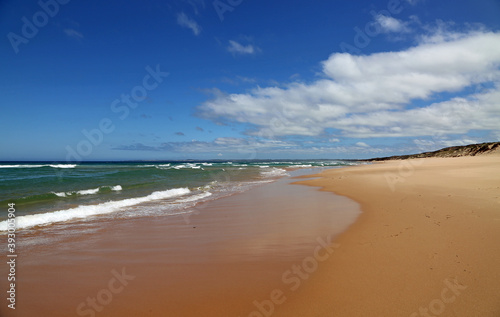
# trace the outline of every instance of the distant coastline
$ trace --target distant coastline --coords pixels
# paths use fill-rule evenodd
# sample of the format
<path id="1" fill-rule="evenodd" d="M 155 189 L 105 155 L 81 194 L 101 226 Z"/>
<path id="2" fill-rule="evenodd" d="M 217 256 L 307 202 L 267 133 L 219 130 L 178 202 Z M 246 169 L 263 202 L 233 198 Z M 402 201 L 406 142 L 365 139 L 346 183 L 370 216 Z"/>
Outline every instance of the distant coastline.
<path id="1" fill-rule="evenodd" d="M 439 157 L 456 157 L 473 156 L 492 153 L 500 150 L 500 142 L 488 142 L 490 143 L 470 144 L 472 145 L 460 146 L 447 147 L 436 151 L 419 153 L 420 154 L 405 155 L 385 157 L 374 158 L 370 159 L 362 159 L 358 161 L 369 161 L 367 162 L 376 161 L 400 160 L 420 158 Z"/>

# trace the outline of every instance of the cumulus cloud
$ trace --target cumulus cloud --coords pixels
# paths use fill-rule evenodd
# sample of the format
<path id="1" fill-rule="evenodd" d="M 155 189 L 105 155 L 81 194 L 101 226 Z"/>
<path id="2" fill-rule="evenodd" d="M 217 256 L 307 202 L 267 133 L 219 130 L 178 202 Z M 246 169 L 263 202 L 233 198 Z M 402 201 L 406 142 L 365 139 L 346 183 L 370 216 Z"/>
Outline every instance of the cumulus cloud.
<path id="1" fill-rule="evenodd" d="M 199 26 L 197 22 L 190 18 L 183 12 L 177 15 L 177 22 L 180 26 L 191 29 L 195 35 L 199 35 L 201 31 L 201 27 Z"/>
<path id="2" fill-rule="evenodd" d="M 246 46 L 232 40 L 230 40 L 227 49 L 229 52 L 237 54 L 250 54 L 248 55 L 255 54 L 258 50 L 259 49 L 250 44 L 246 45 Z"/>
<path id="3" fill-rule="evenodd" d="M 410 30 L 407 23 L 393 17 L 380 14 L 375 17 L 375 23 L 377 23 L 382 33 L 391 33 L 389 32 L 404 33 L 409 32 Z"/>
<path id="4" fill-rule="evenodd" d="M 310 83 L 296 82 L 274 87 L 257 87 L 247 93 L 226 94 L 214 89 L 214 98 L 201 104 L 197 109 L 197 116 L 219 123 L 242 123 L 250 127 L 245 133 L 266 138 L 289 136 L 318 136 L 324 134 L 326 129 L 335 129 L 340 135 L 353 138 L 426 136 L 438 133 L 461 134 L 473 130 L 499 130 L 500 106 L 500 33 L 480 31 L 437 37 L 432 41 L 422 41 L 416 46 L 400 51 L 357 56 L 346 53 L 335 53 L 322 63 L 322 77 Z M 419 101 L 419 106 L 412 105 L 414 101 Z M 442 96 L 451 96 L 446 99 Z"/>

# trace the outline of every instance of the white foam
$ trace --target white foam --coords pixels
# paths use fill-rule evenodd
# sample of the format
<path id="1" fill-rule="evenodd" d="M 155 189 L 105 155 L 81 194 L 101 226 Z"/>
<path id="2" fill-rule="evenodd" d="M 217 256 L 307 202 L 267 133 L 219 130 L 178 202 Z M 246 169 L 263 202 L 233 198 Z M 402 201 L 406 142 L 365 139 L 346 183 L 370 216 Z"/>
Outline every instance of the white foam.
<path id="1" fill-rule="evenodd" d="M 178 200 L 175 202 L 182 203 L 191 202 L 195 201 L 208 197 L 212 195 L 212 193 L 207 191 L 208 192 L 201 193 L 193 196 Z"/>
<path id="2" fill-rule="evenodd" d="M 54 168 L 74 168 L 78 165 L 74 164 L 56 164 L 54 165 L 47 165 Z"/>
<path id="3" fill-rule="evenodd" d="M 184 168 L 199 169 L 202 167 L 194 163 L 188 163 L 184 165 L 178 165 L 179 168 Z M 173 167 L 176 168 L 178 167 Z"/>
<path id="4" fill-rule="evenodd" d="M 35 165 L 25 164 L 19 164 L 15 165 L 0 165 L 0 168 L 37 168 L 44 167 L 63 168 L 73 168 L 77 166 L 76 164 L 39 164 Z"/>
<path id="5" fill-rule="evenodd" d="M 41 167 L 44 165 L 0 165 L 0 168 L 32 168 Z"/>
<path id="6" fill-rule="evenodd" d="M 157 191 L 143 197 L 132 198 L 116 201 L 111 201 L 95 205 L 85 205 L 70 209 L 24 216 L 20 216 L 16 218 L 16 229 L 22 229 L 37 226 L 48 225 L 54 223 L 67 221 L 71 220 L 82 219 L 93 216 L 107 214 L 118 211 L 123 208 L 151 201 L 186 195 L 191 191 L 187 188 L 178 188 L 162 191 Z M 3 220 L 0 224 L 0 231 L 6 231 L 8 222 Z"/>
<path id="7" fill-rule="evenodd" d="M 99 192 L 99 188 L 93 188 L 95 189 L 91 189 L 76 191 L 76 194 L 83 195 L 88 195 L 95 194 Z"/>
<path id="8" fill-rule="evenodd" d="M 168 170 L 174 168 L 170 166 L 154 166 L 158 169 L 163 170 Z"/>
<path id="9" fill-rule="evenodd" d="M 260 172 L 262 176 L 267 177 L 274 177 L 289 176 L 289 175 L 286 170 L 279 168 L 277 168 L 273 167 L 273 168 L 266 170 Z"/>
<path id="10" fill-rule="evenodd" d="M 207 190 L 213 188 L 218 185 L 219 182 L 216 180 L 213 181 L 208 184 L 204 186 L 197 187 L 196 190 Z"/>
<path id="11" fill-rule="evenodd" d="M 54 194 L 60 197 L 65 197 L 70 196 L 75 194 L 82 195 L 88 195 L 97 194 L 101 188 L 109 188 L 113 191 L 121 191 L 122 189 L 121 185 L 117 185 L 115 186 L 104 186 L 92 189 L 88 189 L 76 191 L 62 192 L 51 192 Z"/>
<path id="12" fill-rule="evenodd" d="M 117 186 L 112 186 L 111 189 L 113 191 L 120 191 L 122 190 L 122 186 L 120 185 L 115 185 Z"/>

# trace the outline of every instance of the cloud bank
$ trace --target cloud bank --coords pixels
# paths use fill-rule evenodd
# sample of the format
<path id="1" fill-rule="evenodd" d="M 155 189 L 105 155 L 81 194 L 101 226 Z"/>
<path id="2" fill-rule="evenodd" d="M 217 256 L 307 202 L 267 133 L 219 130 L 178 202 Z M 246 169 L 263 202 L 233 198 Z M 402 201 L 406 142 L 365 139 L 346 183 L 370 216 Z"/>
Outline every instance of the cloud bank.
<path id="1" fill-rule="evenodd" d="M 334 53 L 321 63 L 322 73 L 318 79 L 310 83 L 294 82 L 281 87 L 257 87 L 247 93 L 237 94 L 226 94 L 214 89 L 214 98 L 197 107 L 197 116 L 219 123 L 240 123 L 249 126 L 245 134 L 272 139 L 287 136 L 321 136 L 327 131 L 335 131 L 335 135 L 350 138 L 405 137 L 430 136 L 440 134 L 462 134 L 474 130 L 499 130 L 500 106 L 500 33 L 476 30 L 462 33 L 442 33 L 438 36 L 422 38 L 418 45 L 401 51 L 378 53 L 358 56 L 346 53 Z M 385 21 L 387 29 L 402 30 L 397 21 Z"/>

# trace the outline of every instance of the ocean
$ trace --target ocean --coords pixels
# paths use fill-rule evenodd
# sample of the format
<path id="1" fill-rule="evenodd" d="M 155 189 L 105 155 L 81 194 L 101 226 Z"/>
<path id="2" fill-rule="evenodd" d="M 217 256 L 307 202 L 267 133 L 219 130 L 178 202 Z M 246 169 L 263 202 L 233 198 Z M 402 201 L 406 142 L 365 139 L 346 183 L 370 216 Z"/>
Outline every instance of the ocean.
<path id="1" fill-rule="evenodd" d="M 196 204 L 243 192 L 253 187 L 270 182 L 287 175 L 291 169 L 356 165 L 356 161 L 334 160 L 308 160 L 304 161 L 245 161 L 131 162 L 86 162 L 77 164 L 36 162 L 0 162 L 0 232 L 7 231 L 8 204 L 15 203 L 17 231 L 33 231 L 44 230 L 54 224 L 63 225 L 72 225 L 76 223 L 140 217 L 162 217 L 189 213 Z"/>

